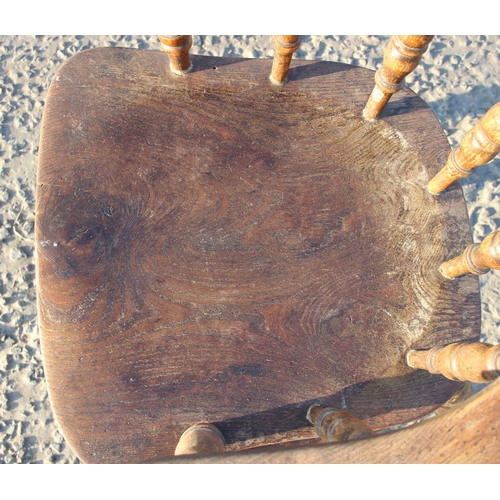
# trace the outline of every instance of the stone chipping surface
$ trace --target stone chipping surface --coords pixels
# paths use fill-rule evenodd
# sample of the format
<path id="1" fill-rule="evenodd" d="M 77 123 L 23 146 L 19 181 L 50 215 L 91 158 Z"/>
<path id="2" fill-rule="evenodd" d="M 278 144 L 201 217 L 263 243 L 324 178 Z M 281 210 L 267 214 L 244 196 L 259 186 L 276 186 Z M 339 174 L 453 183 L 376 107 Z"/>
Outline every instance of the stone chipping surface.
<path id="1" fill-rule="evenodd" d="M 52 77 L 60 64 L 77 52 L 95 47 L 115 46 L 160 50 L 156 36 L 107 35 L 100 36 L 1 36 L 0 40 L 0 354 L 0 463 L 78 463 L 78 459 L 67 444 L 59 430 L 50 406 L 44 374 L 37 322 L 34 253 L 34 198 L 40 125 L 46 93 Z M 500 35 L 436 36 L 416 71 L 406 79 L 407 85 L 428 103 L 439 119 L 452 147 L 456 147 L 465 134 L 490 107 L 500 100 Z M 343 62 L 377 70 L 381 63 L 388 36 L 305 36 L 295 57 Z M 498 157 L 462 182 L 475 241 L 479 242 L 492 231 L 500 229 L 500 183 L 498 176 L 500 161 Z M 237 57 L 272 57 L 273 50 L 270 36 L 196 36 L 192 50 L 194 54 Z M 494 343 L 500 342 L 500 271 L 480 277 L 482 305 L 482 340 Z"/>

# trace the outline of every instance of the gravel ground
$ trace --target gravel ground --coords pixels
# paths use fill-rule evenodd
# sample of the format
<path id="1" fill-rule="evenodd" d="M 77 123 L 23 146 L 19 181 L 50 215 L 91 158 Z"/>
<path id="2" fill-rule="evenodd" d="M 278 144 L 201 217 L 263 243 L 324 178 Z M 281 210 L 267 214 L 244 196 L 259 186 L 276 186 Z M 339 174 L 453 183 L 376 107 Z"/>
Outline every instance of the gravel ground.
<path id="1" fill-rule="evenodd" d="M 0 37 L 0 290 L 0 435 L 0 463 L 75 463 L 79 461 L 58 430 L 49 402 L 43 369 L 36 312 L 34 249 L 33 235 L 35 182 L 40 126 L 45 96 L 51 79 L 60 64 L 77 52 L 94 47 L 116 46 L 160 50 L 155 36 L 4 36 Z M 442 124 L 451 145 L 456 147 L 465 134 L 488 109 L 500 99 L 500 36 L 436 36 L 417 70 L 407 78 L 407 85 L 429 104 Z M 316 59 L 345 62 L 376 70 L 381 63 L 388 36 L 305 36 L 296 56 L 302 59 Z M 500 164 L 500 159 L 496 159 L 462 182 L 475 241 L 479 241 L 492 231 L 500 228 L 500 183 L 495 172 Z M 271 57 L 273 52 L 270 36 L 196 36 L 191 53 L 210 55 L 241 57 Z M 500 340 L 499 273 L 490 273 L 481 277 L 482 313 L 482 339 L 497 344 Z"/>

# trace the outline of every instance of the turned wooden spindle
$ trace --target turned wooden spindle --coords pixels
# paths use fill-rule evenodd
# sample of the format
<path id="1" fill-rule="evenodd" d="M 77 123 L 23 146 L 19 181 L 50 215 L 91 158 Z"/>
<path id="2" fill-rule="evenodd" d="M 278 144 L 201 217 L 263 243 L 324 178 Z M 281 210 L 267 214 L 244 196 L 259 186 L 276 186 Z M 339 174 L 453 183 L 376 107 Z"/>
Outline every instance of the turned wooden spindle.
<path id="1" fill-rule="evenodd" d="M 360 419 L 344 411 L 339 411 L 333 408 L 323 407 L 318 405 L 314 405 L 309 408 L 307 415 L 307 419 L 315 426 L 317 433 L 323 442 L 343 442 L 370 436 L 374 434 L 371 428 Z"/>
<path id="2" fill-rule="evenodd" d="M 213 424 L 207 423 L 198 423 L 188 428 L 181 436 L 175 450 L 175 455 L 200 454 L 210 454 L 224 452 L 226 448 L 225 439 L 221 433 Z"/>
<path id="3" fill-rule="evenodd" d="M 376 120 L 393 94 L 401 89 L 404 85 L 404 78 L 416 68 L 420 61 L 422 56 L 426 51 L 434 35 L 393 35 L 391 40 L 384 53 L 383 66 L 375 74 L 375 86 L 372 92 L 363 112 L 363 116 L 369 120 Z"/>
<path id="4" fill-rule="evenodd" d="M 293 54 L 298 48 L 300 45 L 300 40 L 299 35 L 274 35 L 272 40 L 275 50 L 272 68 L 270 78 L 271 82 L 277 85 L 282 85 L 285 81 Z"/>
<path id="5" fill-rule="evenodd" d="M 466 134 L 460 146 L 452 151 L 449 156 L 446 164 L 428 184 L 428 190 L 435 195 L 440 193 L 457 180 L 471 175 L 473 169 L 493 159 L 500 150 L 500 103 L 498 103 L 490 108 L 483 118 L 479 120 L 475 126 Z"/>
<path id="6" fill-rule="evenodd" d="M 189 50 L 192 45 L 192 35 L 157 35 L 161 43 L 161 49 L 168 54 L 170 61 L 170 68 L 173 73 L 182 76 L 187 74 L 191 70 L 192 66 L 190 61 Z"/>
<path id="7" fill-rule="evenodd" d="M 495 231 L 490 234 L 479 244 L 471 244 L 464 250 L 463 254 L 441 264 L 439 269 L 442 275 L 450 279 L 466 274 L 470 273 L 478 275 L 487 273 L 490 269 L 500 269 L 500 231 Z"/>
<path id="8" fill-rule="evenodd" d="M 413 368 L 426 370 L 434 374 L 440 374 L 449 379 L 478 383 L 489 382 L 500 376 L 500 345 L 494 345 L 478 342 L 473 343 L 456 343 L 440 347 L 435 347 L 429 350 L 412 350 L 408 352 L 406 359 L 409 366 Z"/>

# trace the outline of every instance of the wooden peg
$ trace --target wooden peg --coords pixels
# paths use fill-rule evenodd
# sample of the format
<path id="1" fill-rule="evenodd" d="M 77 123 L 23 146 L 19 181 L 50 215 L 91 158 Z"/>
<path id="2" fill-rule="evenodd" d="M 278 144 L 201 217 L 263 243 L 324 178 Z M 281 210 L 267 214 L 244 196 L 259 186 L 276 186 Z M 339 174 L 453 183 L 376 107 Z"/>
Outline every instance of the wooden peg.
<path id="1" fill-rule="evenodd" d="M 307 415 L 307 419 L 314 425 L 318 434 L 323 442 L 342 442 L 367 437 L 374 434 L 371 428 L 361 420 L 345 411 L 338 411 L 333 408 L 328 408 L 314 405 L 309 408 Z"/>
<path id="2" fill-rule="evenodd" d="M 481 244 L 470 244 L 461 255 L 443 263 L 439 269 L 442 275 L 450 279 L 469 273 L 478 275 L 487 273 L 491 269 L 500 269 L 500 231 L 495 231 L 490 234 L 483 240 Z"/>
<path id="3" fill-rule="evenodd" d="M 434 35 L 393 35 L 390 42 L 385 51 L 384 55 L 383 66 L 375 74 L 375 86 L 367 103 L 363 112 L 363 116 L 368 120 L 376 120 L 393 94 L 401 89 L 404 85 L 404 78 L 416 68 L 420 61 L 422 56 L 426 51 Z"/>
<path id="4" fill-rule="evenodd" d="M 208 423 L 198 423 L 188 428 L 181 436 L 175 450 L 175 455 L 200 454 L 208 454 L 224 452 L 226 448 L 226 444 L 223 436 L 219 430 L 212 424 Z"/>
<path id="5" fill-rule="evenodd" d="M 191 70 L 192 66 L 190 61 L 189 50 L 192 45 L 192 36 L 188 35 L 157 35 L 161 43 L 161 48 L 169 55 L 170 63 L 170 68 L 173 73 L 182 76 L 187 74 Z"/>
<path id="6" fill-rule="evenodd" d="M 284 84 L 293 54 L 298 48 L 300 45 L 300 40 L 299 35 L 274 35 L 272 40 L 275 51 L 270 79 L 273 84 L 280 85 Z"/>
<path id="7" fill-rule="evenodd" d="M 454 149 L 450 154 L 446 164 L 428 184 L 428 190 L 435 195 L 440 193 L 457 180 L 471 175 L 473 169 L 493 159 L 500 150 L 500 103 L 498 103 L 490 108 L 483 118 L 466 134 L 459 148 Z"/>
<path id="8" fill-rule="evenodd" d="M 426 370 L 434 374 L 440 374 L 449 379 L 479 383 L 489 382 L 500 376 L 500 345 L 494 345 L 478 342 L 473 343 L 456 343 L 445 346 L 435 347 L 429 350 L 412 350 L 408 352 L 406 359 L 409 366 L 413 368 Z"/>

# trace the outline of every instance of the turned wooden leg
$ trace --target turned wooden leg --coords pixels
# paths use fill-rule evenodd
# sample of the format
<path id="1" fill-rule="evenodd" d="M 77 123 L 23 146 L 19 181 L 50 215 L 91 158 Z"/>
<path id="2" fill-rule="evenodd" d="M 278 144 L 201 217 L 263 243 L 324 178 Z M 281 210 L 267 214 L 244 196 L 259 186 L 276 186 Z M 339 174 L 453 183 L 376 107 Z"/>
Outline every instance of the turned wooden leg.
<path id="1" fill-rule="evenodd" d="M 404 85 L 404 78 L 416 68 L 420 61 L 422 56 L 426 51 L 434 35 L 393 35 L 391 40 L 384 54 L 383 66 L 375 73 L 375 86 L 363 112 L 363 116 L 369 120 L 374 120 L 378 117 L 393 94 L 401 89 Z"/>
<path id="2" fill-rule="evenodd" d="M 437 194 L 444 190 L 454 182 L 459 179 L 469 176 L 474 168 L 488 162 L 494 158 L 500 150 L 500 103 L 498 103 L 490 108 L 483 118 L 466 134 L 459 148 L 454 149 L 450 154 L 446 164 L 428 184 L 428 190 L 433 194 Z"/>
<path id="3" fill-rule="evenodd" d="M 443 263 L 439 269 L 442 275 L 450 279 L 469 273 L 478 275 L 486 273 L 491 269 L 500 269 L 500 231 L 495 231 L 490 234 L 483 240 L 481 244 L 470 244 L 461 255 Z"/>
<path id="4" fill-rule="evenodd" d="M 224 438 L 219 430 L 213 425 L 209 423 L 198 423 L 188 428 L 182 435 L 178 443 L 175 451 L 175 455 L 199 454 L 207 454 L 224 452 L 226 447 Z"/>
<path id="5" fill-rule="evenodd" d="M 408 352 L 406 359 L 409 366 L 413 368 L 426 370 L 434 374 L 440 374 L 449 379 L 479 383 L 489 382 L 500 376 L 500 346 L 477 342 L 475 343 L 456 343 L 441 347 L 435 347 L 429 350 L 412 350 Z"/>
<path id="6" fill-rule="evenodd" d="M 345 411 L 338 411 L 333 408 L 328 408 L 314 405 L 309 408 L 307 418 L 315 427 L 318 434 L 323 442 L 343 442 L 370 436 L 374 434 L 371 428 L 361 420 Z"/>
<path id="7" fill-rule="evenodd" d="M 161 43 L 161 49 L 168 54 L 170 61 L 170 68 L 172 72 L 178 75 L 186 75 L 192 68 L 190 60 L 189 51 L 192 45 L 192 36 L 188 35 L 157 35 Z"/>
<path id="8" fill-rule="evenodd" d="M 273 35 L 273 45 L 275 50 L 272 69 L 270 77 L 271 82 L 277 85 L 281 85 L 284 83 L 290 64 L 293 54 L 296 51 L 300 45 L 299 35 Z"/>

